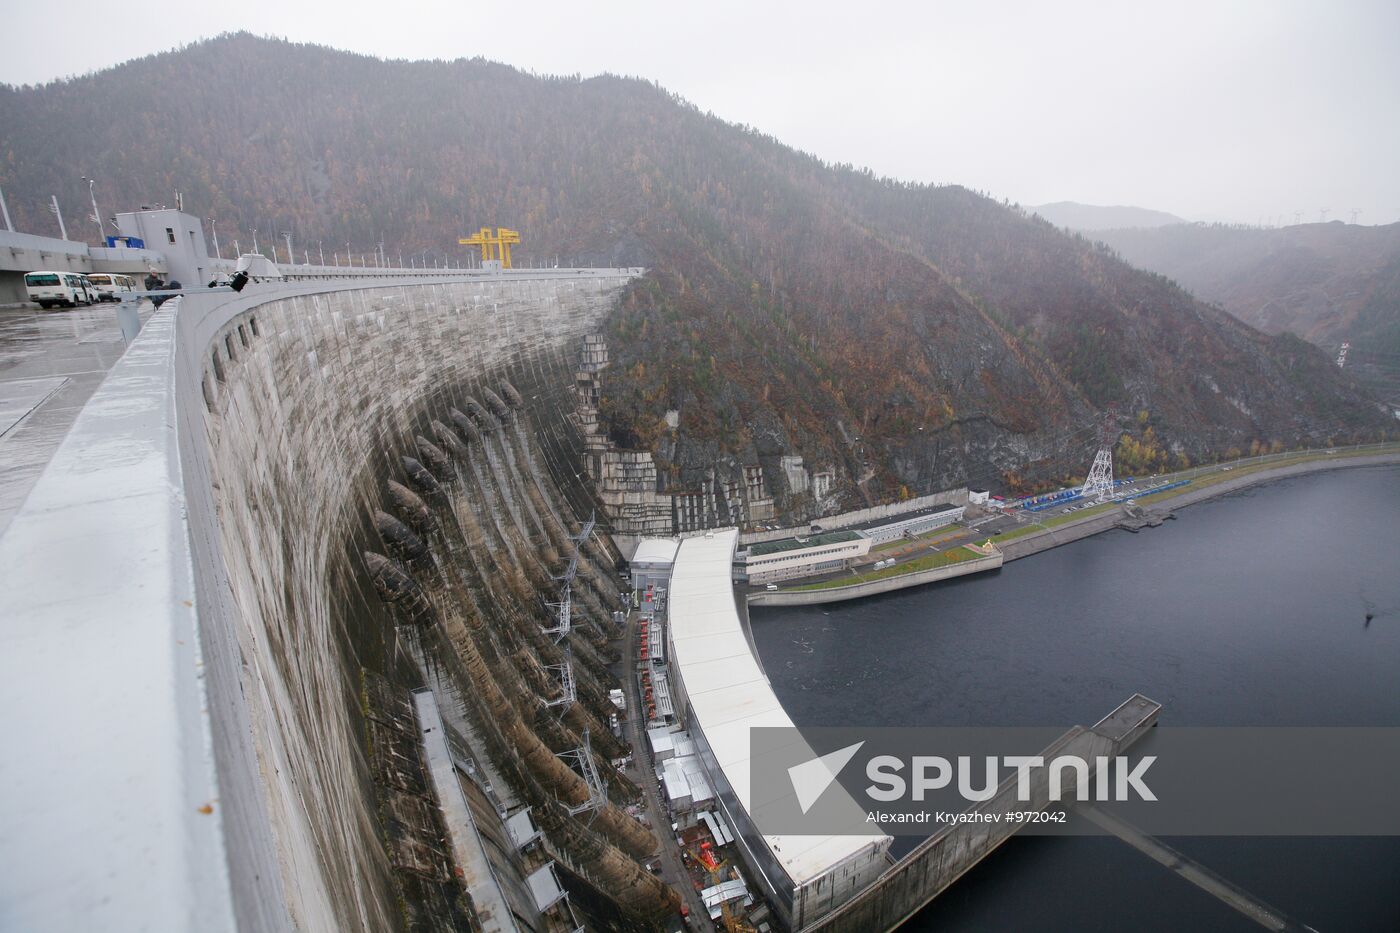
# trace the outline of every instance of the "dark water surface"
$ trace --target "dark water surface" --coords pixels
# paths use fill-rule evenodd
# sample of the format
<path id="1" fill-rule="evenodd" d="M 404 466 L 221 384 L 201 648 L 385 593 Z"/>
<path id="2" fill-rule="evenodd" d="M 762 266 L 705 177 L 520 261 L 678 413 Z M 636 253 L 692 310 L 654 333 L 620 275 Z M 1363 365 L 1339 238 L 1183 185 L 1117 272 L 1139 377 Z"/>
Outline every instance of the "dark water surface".
<path id="1" fill-rule="evenodd" d="M 1010 564 L 997 573 L 829 607 L 752 610 L 753 634 L 774 689 L 797 725 L 1090 725 L 1136 691 L 1163 703 L 1162 722 L 1173 725 L 1400 725 L 1400 469 L 1387 467 L 1337 471 L 1274 482 L 1190 507 L 1170 523 L 1138 534 L 1113 531 Z M 1257 930 L 1262 929 L 1115 838 L 1014 838 L 905 928 L 947 930 Z M 1167 842 L 1264 900 L 1321 931 L 1400 931 L 1400 839 L 1177 838 Z"/>

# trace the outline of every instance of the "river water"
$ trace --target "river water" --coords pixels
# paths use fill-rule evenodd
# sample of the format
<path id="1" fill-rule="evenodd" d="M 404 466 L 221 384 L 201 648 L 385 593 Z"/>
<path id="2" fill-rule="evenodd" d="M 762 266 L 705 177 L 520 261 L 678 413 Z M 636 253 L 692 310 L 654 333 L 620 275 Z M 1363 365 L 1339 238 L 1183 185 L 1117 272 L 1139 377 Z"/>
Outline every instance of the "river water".
<path id="1" fill-rule="evenodd" d="M 1192 506 L 1161 527 L 1133 534 L 1117 530 L 1012 563 L 995 573 L 834 606 L 751 610 L 754 637 L 776 693 L 798 726 L 1053 725 L 1092 724 L 1136 691 L 1163 703 L 1162 723 L 1174 725 L 1400 725 L 1400 467 L 1341 470 L 1272 482 Z M 1257 930 L 1261 928 L 1114 838 L 1015 837 L 914 919 L 907 930 Z M 1294 918 L 1323 931 L 1400 931 L 1400 839 L 1174 838 L 1167 842 Z"/>

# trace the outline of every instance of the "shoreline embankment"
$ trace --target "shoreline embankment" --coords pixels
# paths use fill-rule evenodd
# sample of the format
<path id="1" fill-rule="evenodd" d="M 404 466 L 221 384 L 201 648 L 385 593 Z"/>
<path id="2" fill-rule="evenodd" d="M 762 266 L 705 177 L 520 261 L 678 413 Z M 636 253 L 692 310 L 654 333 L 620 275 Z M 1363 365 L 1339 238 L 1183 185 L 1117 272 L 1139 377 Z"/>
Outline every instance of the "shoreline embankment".
<path id="1" fill-rule="evenodd" d="M 1023 533 L 997 544 L 1000 555 L 838 587 L 752 592 L 746 595 L 748 606 L 776 606 L 818 605 L 869 597 L 936 582 L 950 578 L 997 568 L 1007 563 L 1123 526 L 1126 516 L 1124 504 L 1118 504 L 1080 519 Z M 1149 493 L 1139 504 L 1154 520 L 1148 524 L 1156 524 L 1185 507 L 1253 486 L 1285 478 L 1330 470 L 1400 464 L 1400 450 L 1361 454 L 1321 454 L 1303 461 L 1251 470 L 1220 480 L 1218 470 L 1207 474 L 1212 480 L 1208 485 L 1188 485 L 1155 501 Z"/>
<path id="2" fill-rule="evenodd" d="M 1330 455 L 1325 459 L 1318 459 L 1252 471 L 1203 486 L 1186 486 L 1179 492 L 1159 501 L 1143 503 L 1143 507 L 1164 517 L 1168 517 L 1183 508 L 1252 486 L 1300 475 L 1339 469 L 1400 464 L 1400 452 L 1356 456 Z M 1023 558 L 1118 527 L 1124 516 L 1124 508 L 1121 505 L 1078 521 L 1030 533 L 999 545 L 1007 562 Z"/>

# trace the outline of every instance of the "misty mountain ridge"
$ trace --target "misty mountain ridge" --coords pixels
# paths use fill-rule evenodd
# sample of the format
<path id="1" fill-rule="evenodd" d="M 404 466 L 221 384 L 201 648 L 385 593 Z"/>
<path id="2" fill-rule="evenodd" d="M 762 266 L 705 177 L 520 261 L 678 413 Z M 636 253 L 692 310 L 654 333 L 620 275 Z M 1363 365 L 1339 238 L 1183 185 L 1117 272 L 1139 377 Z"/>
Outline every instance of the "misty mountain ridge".
<path id="1" fill-rule="evenodd" d="M 849 506 L 968 483 L 1017 488 L 1084 475 L 1102 413 L 1113 406 L 1122 431 L 1136 438 L 1134 469 L 1161 468 L 1239 450 L 1377 436 L 1393 424 L 1371 397 L 1317 349 L 1291 336 L 1268 336 L 1199 301 L 1165 277 L 1132 268 L 1104 247 L 962 187 L 910 184 L 826 162 L 703 112 L 648 82 L 614 77 L 542 78 L 482 60 L 395 62 L 239 33 L 128 63 L 97 75 L 33 88 L 0 88 L 0 119 L 7 128 L 0 177 L 17 220 L 33 229 L 51 220 L 44 205 L 52 191 L 67 205 L 85 202 L 81 173 L 99 151 L 103 203 L 128 208 L 178 190 L 201 215 L 217 217 L 223 243 L 258 230 L 290 230 L 300 245 L 352 243 L 355 251 L 455 252 L 456 237 L 484 225 L 508 225 L 524 235 L 517 262 L 647 266 L 649 273 L 624 292 L 606 324 L 613 363 L 605 378 L 602 416 L 615 441 L 654 452 L 666 488 L 683 489 L 759 464 L 782 512 L 796 514 L 811 504 L 788 486 L 779 458 L 799 454 L 811 470 L 830 470 L 839 502 Z M 663 418 L 673 408 L 681 413 L 675 430 Z M 57 128 L 83 125 L 79 139 Z"/>
<path id="2" fill-rule="evenodd" d="M 1382 385 L 1385 396 L 1400 400 L 1400 224 L 1369 226 L 1331 221 L 1268 229 L 1227 225 L 1199 225 L 1099 232 L 1093 235 L 1133 265 L 1171 277 L 1205 300 L 1217 303 L 1243 321 L 1267 333 L 1293 333 L 1335 354 L 1343 342 L 1351 343 L 1350 365 Z"/>
<path id="3" fill-rule="evenodd" d="M 1125 228 L 1151 228 L 1188 223 L 1188 221 L 1169 213 L 1132 206 L 1097 206 L 1068 201 L 1063 201 L 1026 208 L 1029 212 L 1037 214 L 1056 226 L 1073 231 L 1094 231 Z"/>
<path id="4" fill-rule="evenodd" d="M 1332 222 L 1265 228 L 1230 225 L 1197 225 L 1152 229 L 1103 230 L 1094 235 L 1133 265 L 1169 276 L 1205 300 L 1218 303 L 1244 321 L 1269 333 L 1290 332 L 1333 349 L 1359 326 L 1368 335 L 1374 323 L 1365 323 L 1364 309 L 1387 278 L 1400 273 L 1400 224 L 1369 226 Z M 1400 308 L 1390 307 L 1390 318 L 1400 318 Z"/>

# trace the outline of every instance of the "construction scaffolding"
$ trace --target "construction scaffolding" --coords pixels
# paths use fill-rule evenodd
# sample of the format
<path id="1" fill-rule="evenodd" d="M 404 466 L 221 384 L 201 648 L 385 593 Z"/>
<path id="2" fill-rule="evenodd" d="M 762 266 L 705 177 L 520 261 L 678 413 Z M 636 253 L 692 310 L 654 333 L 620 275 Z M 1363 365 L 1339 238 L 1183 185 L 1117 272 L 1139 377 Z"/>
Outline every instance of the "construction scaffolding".
<path id="1" fill-rule="evenodd" d="M 591 748 L 589 733 L 586 729 L 582 734 L 583 745 L 575 749 L 559 753 L 557 757 L 570 767 L 583 779 L 589 790 L 589 797 L 581 803 L 572 806 L 561 800 L 561 804 L 571 816 L 598 809 L 607 804 L 606 784 L 597 769 Z"/>
<path id="2" fill-rule="evenodd" d="M 566 583 L 561 591 L 559 602 L 546 602 L 546 606 L 550 610 L 553 623 L 552 627 L 542 627 L 543 633 L 553 637 L 556 643 L 564 639 L 569 633 L 571 629 L 571 585 Z"/>
<path id="3" fill-rule="evenodd" d="M 571 629 L 571 584 L 576 575 L 582 544 L 591 536 L 596 525 L 596 513 L 591 513 L 578 534 L 570 537 L 572 548 L 569 560 L 563 573 L 552 578 L 563 583 L 558 601 L 545 603 L 551 611 L 553 625 L 542 629 L 544 633 L 552 636 L 557 643 L 566 637 Z"/>
<path id="4" fill-rule="evenodd" d="M 596 525 L 596 513 L 590 513 L 590 517 L 584 524 L 578 534 L 570 537 L 573 546 L 569 561 L 564 572 L 553 578 L 570 584 L 576 574 L 578 561 L 582 544 L 591 536 Z"/>
<path id="5" fill-rule="evenodd" d="M 577 701 L 576 684 L 572 667 L 571 656 L 566 656 L 563 663 L 558 665 L 546 665 L 545 670 L 559 683 L 561 691 L 559 696 L 554 699 L 544 701 L 547 707 L 562 707 L 562 711 L 566 711 Z"/>

